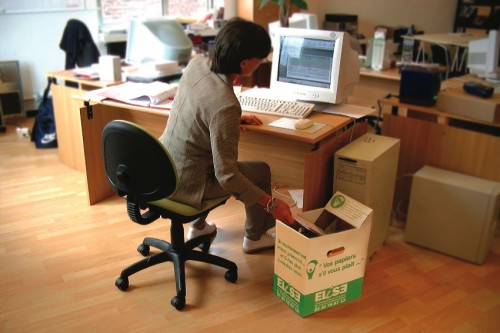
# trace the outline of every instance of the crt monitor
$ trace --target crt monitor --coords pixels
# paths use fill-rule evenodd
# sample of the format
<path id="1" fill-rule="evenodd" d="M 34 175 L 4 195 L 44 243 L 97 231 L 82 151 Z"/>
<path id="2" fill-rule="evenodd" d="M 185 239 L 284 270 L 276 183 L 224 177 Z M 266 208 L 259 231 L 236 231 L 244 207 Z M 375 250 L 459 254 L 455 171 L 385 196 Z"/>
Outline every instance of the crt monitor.
<path id="1" fill-rule="evenodd" d="M 166 60 L 178 61 L 181 65 L 188 62 L 192 51 L 192 43 L 186 34 L 181 24 L 173 18 L 167 17 L 159 17 L 161 18 L 138 19 L 130 19 L 127 34 L 127 41 L 125 62 L 136 65 L 151 62 Z"/>
<path id="2" fill-rule="evenodd" d="M 278 47 L 274 50 L 271 74 L 270 88 L 274 91 L 297 100 L 301 100 L 316 103 L 324 103 L 337 104 L 345 102 L 347 96 L 351 94 L 354 86 L 359 80 L 359 72 L 358 49 L 356 41 L 346 32 L 305 29 L 280 28 L 276 31 L 277 35 L 276 41 Z"/>
<path id="3" fill-rule="evenodd" d="M 490 30 L 487 38 L 475 40 L 469 42 L 468 53 L 468 67 L 470 72 L 475 74 L 488 80 L 500 80 L 500 34 L 498 30 Z"/>

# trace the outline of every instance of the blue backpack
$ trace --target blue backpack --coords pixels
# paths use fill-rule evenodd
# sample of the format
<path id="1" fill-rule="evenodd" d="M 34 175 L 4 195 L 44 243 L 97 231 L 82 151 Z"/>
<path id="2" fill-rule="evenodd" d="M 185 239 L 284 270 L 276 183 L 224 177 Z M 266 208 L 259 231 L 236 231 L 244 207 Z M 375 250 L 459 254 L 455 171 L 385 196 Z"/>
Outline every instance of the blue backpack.
<path id="1" fill-rule="evenodd" d="M 57 142 L 55 118 L 54 117 L 53 104 L 52 97 L 48 96 L 50 91 L 51 79 L 49 79 L 48 84 L 44 92 L 42 100 L 39 106 L 36 118 L 33 127 L 31 137 L 31 141 L 34 141 L 36 148 L 55 148 L 58 146 Z"/>

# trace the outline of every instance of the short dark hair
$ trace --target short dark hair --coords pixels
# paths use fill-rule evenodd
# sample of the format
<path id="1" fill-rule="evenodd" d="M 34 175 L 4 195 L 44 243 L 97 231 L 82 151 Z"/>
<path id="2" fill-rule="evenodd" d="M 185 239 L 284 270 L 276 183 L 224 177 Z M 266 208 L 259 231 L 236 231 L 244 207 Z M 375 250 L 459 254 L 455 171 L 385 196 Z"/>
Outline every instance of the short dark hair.
<path id="1" fill-rule="evenodd" d="M 242 60 L 254 58 L 264 59 L 269 55 L 271 48 L 271 41 L 268 33 L 263 27 L 253 22 L 238 18 L 233 18 L 228 21 L 220 30 L 216 36 L 214 49 L 211 56 L 212 60 L 211 69 L 214 72 L 224 74 L 240 74 L 241 71 L 240 64 Z"/>

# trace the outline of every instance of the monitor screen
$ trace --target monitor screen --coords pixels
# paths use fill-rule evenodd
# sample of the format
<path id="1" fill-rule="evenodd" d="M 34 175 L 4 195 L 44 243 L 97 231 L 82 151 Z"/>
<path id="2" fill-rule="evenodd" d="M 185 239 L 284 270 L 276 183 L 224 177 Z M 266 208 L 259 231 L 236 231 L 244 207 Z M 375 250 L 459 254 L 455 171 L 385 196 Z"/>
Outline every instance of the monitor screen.
<path id="1" fill-rule="evenodd" d="M 500 33 L 496 30 L 490 30 L 488 36 L 488 37 L 476 40 L 470 41 L 468 49 L 468 68 L 470 72 L 487 79 L 496 81 L 500 79 Z"/>
<path id="2" fill-rule="evenodd" d="M 283 94 L 291 96 L 295 99 L 313 102 L 320 102 L 336 104 L 343 103 L 352 90 L 355 83 L 359 82 L 359 65 L 357 48 L 348 33 L 320 30 L 281 28 L 277 30 L 277 47 L 274 51 L 270 85 L 272 90 L 277 90 Z"/>
<path id="3" fill-rule="evenodd" d="M 188 62 L 191 56 L 192 48 L 192 43 L 182 27 L 182 25 L 173 18 L 165 17 L 160 18 L 142 19 L 134 19 L 130 20 L 127 35 L 126 57 L 125 62 L 132 64 L 140 64 L 157 61 L 170 60 L 178 61 L 181 65 Z"/>

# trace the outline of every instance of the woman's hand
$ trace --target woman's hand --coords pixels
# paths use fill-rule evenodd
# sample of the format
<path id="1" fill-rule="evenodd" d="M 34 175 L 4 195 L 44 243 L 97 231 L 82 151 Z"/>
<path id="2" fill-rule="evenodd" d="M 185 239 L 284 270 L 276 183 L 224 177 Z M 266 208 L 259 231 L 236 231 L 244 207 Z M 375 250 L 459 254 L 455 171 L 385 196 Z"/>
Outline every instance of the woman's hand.
<path id="1" fill-rule="evenodd" d="M 291 226 L 297 223 L 293 217 L 290 208 L 288 204 L 282 200 L 278 199 L 278 203 L 271 213 L 275 218 Z"/>
<path id="2" fill-rule="evenodd" d="M 252 115 L 242 115 L 240 121 L 240 130 L 245 131 L 247 130 L 247 126 L 246 128 L 245 124 L 249 124 L 260 125 L 264 123 L 256 116 Z"/>
<path id="3" fill-rule="evenodd" d="M 273 217 L 291 226 L 298 224 L 293 217 L 289 206 L 286 202 L 278 198 L 273 198 L 268 194 L 264 194 L 264 196 L 257 202 L 263 206 L 266 211 L 273 215 Z"/>

